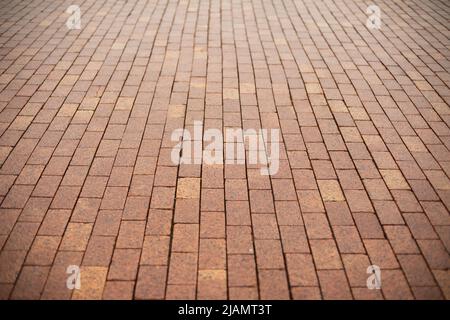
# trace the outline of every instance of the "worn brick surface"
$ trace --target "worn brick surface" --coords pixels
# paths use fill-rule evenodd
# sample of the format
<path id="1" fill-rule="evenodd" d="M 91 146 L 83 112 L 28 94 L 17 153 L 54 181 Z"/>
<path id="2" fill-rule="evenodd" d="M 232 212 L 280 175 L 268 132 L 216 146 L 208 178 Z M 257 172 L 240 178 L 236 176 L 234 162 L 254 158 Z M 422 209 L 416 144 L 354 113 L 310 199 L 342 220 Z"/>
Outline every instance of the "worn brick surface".
<path id="1" fill-rule="evenodd" d="M 450 43 L 448 37 L 450 8 L 445 0 L 375 1 L 381 11 L 381 29 L 367 28 L 367 1 L 357 0 L 128 0 L 80 0 L 81 29 L 67 28 L 69 2 L 47 0 L 0 1 L 0 299 L 449 299 L 450 235 Z M 172 133 L 179 128 L 193 129 L 195 120 L 203 122 L 204 129 L 280 129 L 279 170 L 275 175 L 262 175 L 259 165 L 247 159 L 253 147 L 247 140 L 226 141 L 217 153 L 234 150 L 241 163 L 209 163 L 188 146 L 208 147 L 199 136 L 172 142 Z M 375 264 L 381 269 L 382 289 L 367 289 L 368 267 Z M 72 290 L 66 286 L 69 265 L 81 268 L 81 288 Z M 172 163 L 171 154 L 185 155 L 191 151 L 195 163 Z"/>

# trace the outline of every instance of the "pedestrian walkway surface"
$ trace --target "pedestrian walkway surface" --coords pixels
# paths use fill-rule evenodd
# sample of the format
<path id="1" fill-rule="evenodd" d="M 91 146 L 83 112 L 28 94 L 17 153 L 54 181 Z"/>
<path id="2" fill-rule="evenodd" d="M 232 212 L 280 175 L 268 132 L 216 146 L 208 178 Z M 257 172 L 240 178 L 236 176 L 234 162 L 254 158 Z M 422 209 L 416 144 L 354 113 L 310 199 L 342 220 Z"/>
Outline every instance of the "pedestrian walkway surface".
<path id="1" fill-rule="evenodd" d="M 0 1 L 0 299 L 450 299 L 450 128 L 450 78 L 449 1 L 440 0 L 224 0 L 94 0 L 58 1 L 48 0 Z M 225 140 L 219 154 L 232 147 L 245 146 L 246 152 L 236 161 L 212 163 L 199 156 L 180 164 L 173 160 L 173 154 L 185 156 L 203 137 L 184 138 L 183 144 L 172 138 L 179 128 L 192 132 L 199 123 L 204 133 L 243 129 L 247 132 L 279 132 L 278 153 L 263 152 L 271 162 L 277 161 L 277 171 L 263 174 L 264 163 L 249 161 L 250 142 Z"/>

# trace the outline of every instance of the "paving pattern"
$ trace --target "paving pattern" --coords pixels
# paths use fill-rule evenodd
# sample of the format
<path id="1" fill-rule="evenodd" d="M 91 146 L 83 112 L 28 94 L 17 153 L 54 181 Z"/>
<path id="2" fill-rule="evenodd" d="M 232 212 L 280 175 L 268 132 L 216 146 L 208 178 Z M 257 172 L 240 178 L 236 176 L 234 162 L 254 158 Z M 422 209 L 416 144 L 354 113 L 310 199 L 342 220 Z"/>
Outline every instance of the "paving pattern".
<path id="1" fill-rule="evenodd" d="M 450 5 L 443 0 L 83 0 L 0 0 L 0 299 L 445 299 L 450 299 L 450 107 Z M 201 121 L 205 128 L 281 129 L 280 168 L 275 175 L 261 175 L 257 164 L 173 164 L 171 154 L 178 142 L 170 139 L 175 128 L 192 128 L 195 121 Z M 377 265 L 381 271 L 381 290 L 367 288 L 368 266 Z M 67 8 L 74 4 L 81 8 L 81 29 L 69 29 Z M 367 28 L 369 4 L 380 6 L 381 29 Z M 69 278 L 80 268 L 80 289 L 71 289 Z"/>

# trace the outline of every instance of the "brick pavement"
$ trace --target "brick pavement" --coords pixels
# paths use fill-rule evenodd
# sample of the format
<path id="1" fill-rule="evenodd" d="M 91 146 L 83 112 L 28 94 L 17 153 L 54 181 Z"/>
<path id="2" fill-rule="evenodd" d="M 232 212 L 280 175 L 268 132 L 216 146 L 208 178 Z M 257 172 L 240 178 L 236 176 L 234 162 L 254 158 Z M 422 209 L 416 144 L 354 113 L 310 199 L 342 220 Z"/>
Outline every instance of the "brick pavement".
<path id="1" fill-rule="evenodd" d="M 35 1 L 1 0 L 0 11 L 0 298 L 5 299 L 179 299 L 450 299 L 449 253 L 450 247 L 450 148 L 449 3 L 443 0 L 372 1 L 381 8 L 381 29 L 370 29 L 366 26 L 368 1 L 356 0 L 119 0 Z M 194 121 L 202 121 L 206 128 L 280 128 L 280 169 L 275 175 L 265 176 L 252 164 L 173 164 L 169 156 L 176 143 L 170 139 L 174 128 L 192 128 Z M 68 30 L 66 9 L 73 3 L 81 7 L 81 30 Z M 382 290 L 366 288 L 368 266 L 377 265 L 381 270 Z M 68 266 L 80 266 L 81 288 L 67 289 Z"/>

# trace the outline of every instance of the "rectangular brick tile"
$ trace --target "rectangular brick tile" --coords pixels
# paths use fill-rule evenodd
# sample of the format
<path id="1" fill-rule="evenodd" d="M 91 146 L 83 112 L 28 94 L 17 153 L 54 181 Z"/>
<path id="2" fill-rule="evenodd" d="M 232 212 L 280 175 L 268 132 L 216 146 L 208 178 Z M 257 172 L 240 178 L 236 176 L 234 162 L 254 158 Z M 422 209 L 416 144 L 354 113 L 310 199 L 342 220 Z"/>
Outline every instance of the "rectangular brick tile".
<path id="1" fill-rule="evenodd" d="M 260 298 L 263 300 L 278 300 L 280 299 L 285 300 L 289 299 L 289 292 L 286 274 L 285 270 L 260 270 L 259 274 Z"/>
<path id="2" fill-rule="evenodd" d="M 75 290 L 73 294 L 72 299 L 77 300 L 100 300 L 102 297 L 108 271 L 106 267 L 89 267 L 85 266 L 80 269 L 81 279 L 81 286 L 79 290 Z"/>
<path id="3" fill-rule="evenodd" d="M 173 253 L 170 260 L 169 265 L 169 273 L 168 284 L 195 284 L 197 280 L 197 255 L 194 253 Z"/>
<path id="4" fill-rule="evenodd" d="M 173 232 L 172 250 L 176 252 L 197 252 L 198 250 L 199 226 L 195 224 L 175 224 Z"/>
<path id="5" fill-rule="evenodd" d="M 319 270 L 318 275 L 323 296 L 324 300 L 343 300 L 352 299 L 352 295 L 343 270 Z"/>
<path id="6" fill-rule="evenodd" d="M 108 267 L 110 263 L 112 256 L 115 243 L 115 237 L 97 236 L 92 236 L 89 241 L 83 260 L 83 265 L 90 266 L 101 266 Z"/>
<path id="7" fill-rule="evenodd" d="M 112 261 L 108 273 L 108 280 L 135 280 L 137 274 L 140 255 L 140 249 L 115 249 L 113 255 Z"/>
<path id="8" fill-rule="evenodd" d="M 289 283 L 293 286 L 311 287 L 319 285 L 318 284 L 317 276 L 311 254 L 287 254 L 286 257 L 288 274 L 289 278 Z"/>
<path id="9" fill-rule="evenodd" d="M 166 236 L 145 236 L 140 262 L 141 265 L 168 265 L 168 260 L 169 252 L 170 238 Z"/>

